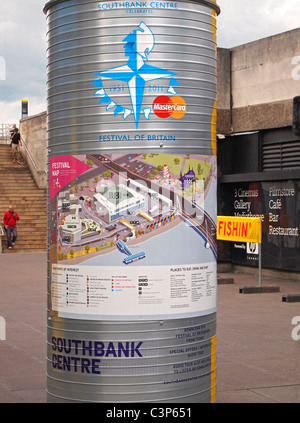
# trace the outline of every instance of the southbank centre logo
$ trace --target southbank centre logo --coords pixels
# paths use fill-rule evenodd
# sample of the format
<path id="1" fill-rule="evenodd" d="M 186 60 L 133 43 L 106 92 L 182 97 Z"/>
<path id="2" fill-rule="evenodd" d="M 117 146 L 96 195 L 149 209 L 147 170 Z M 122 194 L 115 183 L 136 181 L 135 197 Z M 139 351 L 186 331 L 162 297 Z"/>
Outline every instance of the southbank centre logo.
<path id="1" fill-rule="evenodd" d="M 122 41 L 124 43 L 124 54 L 128 59 L 127 64 L 105 70 L 95 74 L 98 78 L 91 83 L 98 88 L 94 95 L 101 97 L 99 104 L 106 104 L 106 111 L 114 109 L 114 116 L 121 114 L 125 120 L 131 115 L 133 115 L 135 124 L 137 130 L 141 119 L 151 120 L 151 114 L 164 119 L 170 117 L 177 119 L 182 118 L 186 112 L 186 104 L 183 98 L 178 95 L 176 88 L 180 85 L 175 78 L 176 73 L 168 70 L 150 65 L 146 63 L 155 46 L 155 38 L 153 33 L 143 20 L 137 28 L 127 35 Z M 145 92 L 149 101 L 149 96 L 155 96 L 155 100 L 151 100 L 151 104 L 145 104 Z M 167 84 L 160 84 L 161 80 L 168 81 Z M 126 101 L 129 96 L 130 101 Z"/>

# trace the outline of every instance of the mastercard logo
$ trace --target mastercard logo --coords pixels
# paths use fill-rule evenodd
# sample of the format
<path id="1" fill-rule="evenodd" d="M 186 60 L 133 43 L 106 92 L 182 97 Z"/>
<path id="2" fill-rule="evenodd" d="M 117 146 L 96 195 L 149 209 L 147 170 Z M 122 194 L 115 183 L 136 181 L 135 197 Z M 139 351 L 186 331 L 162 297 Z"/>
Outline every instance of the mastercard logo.
<path id="1" fill-rule="evenodd" d="M 186 111 L 186 105 L 185 101 L 182 97 L 178 96 L 174 96 L 170 98 L 170 97 L 162 95 L 156 98 L 153 103 L 152 108 L 153 112 L 160 118 L 167 118 L 171 116 L 176 119 L 181 119 L 185 115 Z"/>

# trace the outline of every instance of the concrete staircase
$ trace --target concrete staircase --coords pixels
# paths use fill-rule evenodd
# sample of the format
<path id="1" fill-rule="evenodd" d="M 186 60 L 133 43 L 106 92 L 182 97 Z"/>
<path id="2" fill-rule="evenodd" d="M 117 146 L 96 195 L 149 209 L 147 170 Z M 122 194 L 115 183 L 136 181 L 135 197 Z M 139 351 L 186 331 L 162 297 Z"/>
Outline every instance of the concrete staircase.
<path id="1" fill-rule="evenodd" d="M 13 163 L 11 149 L 9 145 L 0 145 L 0 222 L 3 226 L 3 214 L 7 211 L 10 204 L 13 204 L 15 209 L 19 216 L 20 220 L 17 225 L 18 233 L 18 238 L 15 245 L 12 250 L 7 250 L 7 241 L 5 235 L 3 238 L 2 247 L 3 253 L 40 252 L 45 252 L 47 248 L 47 204 L 46 191 L 38 189 L 27 166 L 24 164 Z"/>

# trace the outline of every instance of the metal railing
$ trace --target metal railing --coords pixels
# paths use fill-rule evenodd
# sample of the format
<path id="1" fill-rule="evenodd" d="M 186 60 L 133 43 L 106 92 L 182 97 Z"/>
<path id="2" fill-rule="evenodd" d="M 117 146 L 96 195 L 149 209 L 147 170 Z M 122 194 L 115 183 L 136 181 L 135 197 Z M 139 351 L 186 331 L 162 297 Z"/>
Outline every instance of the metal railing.
<path id="1" fill-rule="evenodd" d="M 12 126 L 12 124 L 4 123 L 0 123 L 0 144 L 9 144 L 10 142 L 10 129 Z"/>
<path id="2" fill-rule="evenodd" d="M 0 226 L 0 255 L 2 252 L 2 238 L 5 234 L 3 229 L 1 225 Z"/>

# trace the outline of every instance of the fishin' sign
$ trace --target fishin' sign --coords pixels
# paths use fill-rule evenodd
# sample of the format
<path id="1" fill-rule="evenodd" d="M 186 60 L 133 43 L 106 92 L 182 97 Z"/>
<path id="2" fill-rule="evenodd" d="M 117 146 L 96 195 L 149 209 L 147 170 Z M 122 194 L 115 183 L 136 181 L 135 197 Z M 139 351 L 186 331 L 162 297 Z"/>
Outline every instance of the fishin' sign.
<path id="1" fill-rule="evenodd" d="M 220 240 L 231 241 L 244 242 L 248 242 L 261 243 L 261 218 L 238 217 L 218 216 L 217 219 L 217 239 Z"/>

